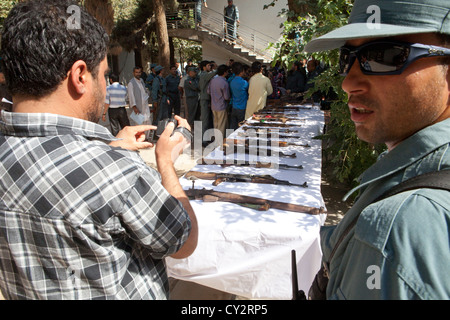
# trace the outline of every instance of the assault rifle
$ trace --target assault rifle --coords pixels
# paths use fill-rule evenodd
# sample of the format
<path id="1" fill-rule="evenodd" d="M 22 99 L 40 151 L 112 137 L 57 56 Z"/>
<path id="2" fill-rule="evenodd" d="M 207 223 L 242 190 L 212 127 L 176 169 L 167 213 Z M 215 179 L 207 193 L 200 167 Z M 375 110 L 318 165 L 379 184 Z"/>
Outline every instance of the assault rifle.
<path id="1" fill-rule="evenodd" d="M 186 195 L 191 199 L 198 200 L 202 200 L 205 202 L 228 202 L 238 204 L 242 206 L 261 211 L 266 211 L 272 208 L 287 211 L 305 213 L 315 215 L 325 213 L 323 206 L 319 208 L 294 204 L 293 204 L 247 196 L 232 193 L 203 189 L 190 189 L 185 191 Z"/>
<path id="2" fill-rule="evenodd" d="M 254 137 L 254 138 L 258 137 L 258 138 L 262 136 L 264 139 L 267 138 L 271 139 L 272 138 L 286 139 L 295 138 L 301 138 L 297 136 L 292 136 L 288 135 L 278 134 L 271 132 L 267 133 L 266 131 L 265 133 L 259 132 L 253 132 L 249 133 L 239 132 L 238 135 L 240 137 L 247 137 L 245 138 Z"/>
<path id="3" fill-rule="evenodd" d="M 280 128 L 289 127 L 298 127 L 301 125 L 295 124 L 277 123 L 265 122 L 261 120 L 262 121 L 256 122 L 250 122 L 246 121 L 245 124 L 248 126 L 253 126 L 258 127 L 256 126 L 263 127 L 282 127 Z"/>
<path id="4" fill-rule="evenodd" d="M 270 128 L 266 129 L 253 127 L 247 126 L 243 126 L 242 129 L 244 131 L 250 131 L 248 130 L 254 131 L 259 134 L 276 133 L 298 133 L 298 131 L 289 129 L 282 129 L 284 128 L 276 129 L 272 129 Z"/>
<path id="5" fill-rule="evenodd" d="M 280 141 L 269 139 L 264 139 L 264 141 L 267 141 L 268 145 L 271 145 L 273 141 L 275 145 L 279 147 L 297 146 L 306 148 L 310 148 L 312 146 L 308 144 L 300 144 L 292 143 L 284 141 Z M 228 139 L 227 138 L 226 143 L 238 145 L 243 145 L 242 141 L 247 146 L 250 142 L 252 140 L 247 138 L 243 140 L 235 139 Z M 262 139 L 257 139 L 255 140 L 259 141 Z"/>
<path id="6" fill-rule="evenodd" d="M 227 159 L 226 163 L 217 163 L 217 160 L 210 159 L 212 161 L 208 161 L 203 158 L 201 160 L 196 163 L 199 165 L 212 165 L 217 164 L 224 168 L 226 167 L 233 166 L 242 166 L 258 168 L 265 168 L 272 169 L 270 168 L 280 169 L 295 170 L 299 170 L 303 169 L 303 165 L 295 166 L 285 164 L 271 163 L 252 162 L 246 161 L 241 161 L 237 160 L 230 163 L 229 164 Z M 225 160 L 220 160 L 218 161 L 222 162 Z M 207 163 L 210 162 L 212 163 Z"/>
<path id="7" fill-rule="evenodd" d="M 260 149 L 256 147 L 257 148 L 247 145 L 241 145 L 231 144 L 231 145 L 224 143 L 221 150 L 225 151 L 225 154 L 232 154 L 239 153 L 244 152 L 242 153 L 248 154 L 257 155 L 257 151 L 265 150 L 262 152 L 258 152 L 260 156 L 271 156 L 276 155 L 280 157 L 291 158 L 297 158 L 296 153 L 288 154 L 287 154 L 280 152 L 274 152 L 272 149 L 268 148 Z"/>
<path id="8" fill-rule="evenodd" d="M 296 118 L 280 116 L 263 116 L 253 115 L 251 119 L 254 120 L 262 122 L 280 122 L 285 123 L 288 121 L 305 121 L 305 119 Z"/>
<path id="9" fill-rule="evenodd" d="M 211 185 L 216 186 L 223 182 L 246 182 L 251 183 L 270 184 L 277 185 L 296 186 L 300 187 L 307 188 L 308 186 L 307 182 L 300 184 L 294 184 L 286 180 L 280 180 L 268 175 L 239 174 L 227 173 L 201 172 L 195 171 L 190 171 L 185 174 L 185 178 L 191 180 L 192 176 L 197 179 L 208 180 L 215 180 Z"/>

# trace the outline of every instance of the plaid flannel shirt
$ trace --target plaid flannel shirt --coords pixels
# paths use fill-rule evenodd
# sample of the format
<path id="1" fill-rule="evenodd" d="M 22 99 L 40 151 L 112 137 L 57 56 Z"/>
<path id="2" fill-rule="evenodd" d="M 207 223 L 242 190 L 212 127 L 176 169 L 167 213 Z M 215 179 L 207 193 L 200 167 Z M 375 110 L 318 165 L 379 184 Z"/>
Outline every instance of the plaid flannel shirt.
<path id="1" fill-rule="evenodd" d="M 50 114 L 27 114 L 1 112 L 0 125 L 0 287 L 6 299 L 166 299 L 168 295 L 168 285 L 164 257 L 178 251 L 189 235 L 191 224 L 189 217 L 179 201 L 171 196 L 161 185 L 159 173 L 147 166 L 136 152 L 110 147 L 107 143 L 115 139 L 106 128 L 91 122 Z"/>

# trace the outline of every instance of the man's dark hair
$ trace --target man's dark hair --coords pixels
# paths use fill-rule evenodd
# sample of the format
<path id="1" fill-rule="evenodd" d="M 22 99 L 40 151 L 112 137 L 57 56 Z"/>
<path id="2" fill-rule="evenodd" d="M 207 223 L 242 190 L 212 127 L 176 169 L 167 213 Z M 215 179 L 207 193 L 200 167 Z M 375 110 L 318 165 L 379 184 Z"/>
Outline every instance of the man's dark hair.
<path id="1" fill-rule="evenodd" d="M 116 74 L 112 74 L 111 73 L 110 78 L 113 82 L 119 82 L 119 76 Z"/>
<path id="2" fill-rule="evenodd" d="M 76 61 L 81 60 L 86 63 L 88 71 L 92 73 L 94 77 L 98 76 L 100 62 L 106 57 L 109 37 L 99 22 L 79 6 L 79 28 L 73 27 L 68 27 L 68 20 L 73 14 L 68 8 L 72 5 L 78 5 L 76 1 L 62 0 L 32 0 L 19 3 L 12 9 L 4 23 L 2 38 L 2 60 L 8 89 L 13 96 L 18 95 L 42 97 L 54 92 L 58 86 L 67 76 L 68 71 Z"/>
<path id="3" fill-rule="evenodd" d="M 251 68 L 254 73 L 258 73 L 261 72 L 262 68 L 262 64 L 260 62 L 256 61 L 254 63 L 253 61 Z"/>
<path id="4" fill-rule="evenodd" d="M 199 67 L 200 65 L 200 70 L 203 71 L 203 70 L 210 62 L 206 60 L 202 60 L 204 61 L 201 61 Z"/>
<path id="5" fill-rule="evenodd" d="M 226 73 L 224 72 L 227 72 L 229 68 L 227 65 L 223 64 L 219 66 L 217 70 L 217 74 L 220 76 L 222 76 Z"/>
<path id="6" fill-rule="evenodd" d="M 243 70 L 243 64 L 239 62 L 235 62 L 231 67 L 232 71 L 235 75 L 239 75 Z"/>

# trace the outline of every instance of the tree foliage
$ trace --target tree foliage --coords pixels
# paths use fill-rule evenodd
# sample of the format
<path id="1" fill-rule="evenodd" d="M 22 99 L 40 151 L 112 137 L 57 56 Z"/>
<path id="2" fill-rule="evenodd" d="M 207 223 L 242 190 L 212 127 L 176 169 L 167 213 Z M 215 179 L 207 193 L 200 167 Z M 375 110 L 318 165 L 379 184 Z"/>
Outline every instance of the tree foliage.
<path id="1" fill-rule="evenodd" d="M 358 139 L 349 113 L 347 96 L 341 87 L 343 79 L 338 73 L 338 63 L 339 53 L 337 49 L 313 54 L 309 56 L 303 51 L 306 44 L 314 38 L 329 32 L 346 24 L 353 5 L 353 0 L 292 0 L 296 3 L 289 0 L 289 10 L 285 10 L 279 14 L 285 14 L 288 18 L 284 24 L 284 30 L 281 39 L 273 46 L 277 49 L 273 64 L 278 62 L 287 69 L 291 68 L 292 64 L 300 59 L 312 57 L 325 63 L 328 67 L 315 81 L 315 87 L 307 93 L 307 97 L 319 90 L 324 93 L 333 92 L 335 97 L 331 104 L 330 115 L 330 121 L 322 138 L 325 146 L 324 155 L 327 163 L 333 168 L 333 176 L 339 181 L 354 185 L 361 173 L 374 163 L 379 154 L 384 150 L 384 146 L 373 146 Z M 277 0 L 273 1 L 265 7 L 269 8 Z"/>

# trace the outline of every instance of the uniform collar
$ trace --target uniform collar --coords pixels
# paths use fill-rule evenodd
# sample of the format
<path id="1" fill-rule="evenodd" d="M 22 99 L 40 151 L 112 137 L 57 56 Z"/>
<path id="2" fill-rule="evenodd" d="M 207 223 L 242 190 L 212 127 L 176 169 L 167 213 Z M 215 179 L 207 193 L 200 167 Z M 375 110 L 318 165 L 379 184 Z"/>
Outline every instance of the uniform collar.
<path id="1" fill-rule="evenodd" d="M 360 185 L 351 190 L 344 196 L 344 201 L 352 194 L 358 190 L 376 181 L 384 178 L 400 171 L 411 165 L 442 146 L 450 143 L 450 119 L 447 119 L 427 127 L 411 136 L 402 142 L 389 152 L 385 152 L 380 156 L 378 161 L 363 173 L 360 178 Z"/>

